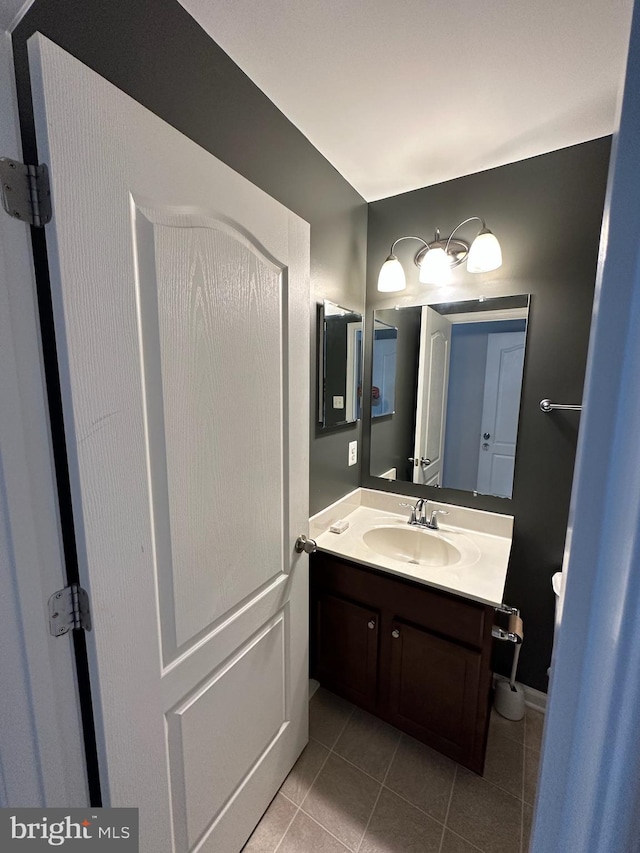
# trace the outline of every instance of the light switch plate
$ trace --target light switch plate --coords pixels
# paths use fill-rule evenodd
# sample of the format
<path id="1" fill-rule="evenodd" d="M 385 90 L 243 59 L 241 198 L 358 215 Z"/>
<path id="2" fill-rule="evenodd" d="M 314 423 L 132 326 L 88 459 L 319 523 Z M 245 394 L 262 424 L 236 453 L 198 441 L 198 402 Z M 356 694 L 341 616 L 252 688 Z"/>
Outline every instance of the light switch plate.
<path id="1" fill-rule="evenodd" d="M 349 442 L 348 449 L 348 465 L 351 466 L 357 464 L 357 450 L 358 444 L 357 439 L 353 441 Z"/>
<path id="2" fill-rule="evenodd" d="M 333 408 L 336 409 L 344 409 L 344 397 L 342 396 L 333 396 Z"/>

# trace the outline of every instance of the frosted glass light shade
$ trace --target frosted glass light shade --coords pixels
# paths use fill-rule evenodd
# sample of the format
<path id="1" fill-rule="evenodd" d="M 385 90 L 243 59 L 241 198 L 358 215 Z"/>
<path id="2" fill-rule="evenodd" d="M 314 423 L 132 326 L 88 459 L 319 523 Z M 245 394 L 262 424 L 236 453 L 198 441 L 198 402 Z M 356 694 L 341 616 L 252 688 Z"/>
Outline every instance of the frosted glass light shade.
<path id="1" fill-rule="evenodd" d="M 425 284 L 430 284 L 441 285 L 449 283 L 451 279 L 451 267 L 449 257 L 443 248 L 436 248 L 426 251 L 420 265 L 419 282 Z"/>
<path id="2" fill-rule="evenodd" d="M 478 235 L 473 242 L 470 248 L 467 259 L 467 271 L 473 273 L 478 273 L 490 271 L 499 268 L 502 264 L 502 256 L 500 244 L 495 236 L 492 232 L 485 228 Z"/>
<path id="3" fill-rule="evenodd" d="M 396 292 L 406 289 L 406 277 L 402 266 L 395 255 L 390 255 L 382 266 L 379 275 L 377 289 L 381 292 Z"/>

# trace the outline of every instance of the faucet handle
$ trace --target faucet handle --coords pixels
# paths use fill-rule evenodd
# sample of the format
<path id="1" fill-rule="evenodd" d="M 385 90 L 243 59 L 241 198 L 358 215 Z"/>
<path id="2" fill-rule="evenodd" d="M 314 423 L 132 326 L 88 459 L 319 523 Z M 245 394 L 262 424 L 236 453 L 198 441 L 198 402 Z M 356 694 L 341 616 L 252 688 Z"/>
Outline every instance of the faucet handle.
<path id="1" fill-rule="evenodd" d="M 440 509 L 435 509 L 431 511 L 430 521 L 429 519 L 428 526 L 432 529 L 438 530 L 438 526 L 437 515 L 448 515 L 449 513 L 448 511 Z"/>
<path id="2" fill-rule="evenodd" d="M 398 506 L 409 508 L 411 509 L 411 514 L 408 524 L 416 524 L 416 506 L 412 504 L 408 503 L 401 502 Z"/>

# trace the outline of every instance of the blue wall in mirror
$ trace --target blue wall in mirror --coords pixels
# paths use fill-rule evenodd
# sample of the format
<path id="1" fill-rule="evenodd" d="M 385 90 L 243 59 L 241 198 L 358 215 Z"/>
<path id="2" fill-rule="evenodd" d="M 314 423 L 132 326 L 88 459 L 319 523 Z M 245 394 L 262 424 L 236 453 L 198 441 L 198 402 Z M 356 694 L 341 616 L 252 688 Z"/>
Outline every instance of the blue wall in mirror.
<path id="1" fill-rule="evenodd" d="M 395 410 L 395 393 L 396 381 L 398 329 L 376 320 L 374 331 L 373 352 L 371 417 L 375 417 L 394 414 Z"/>

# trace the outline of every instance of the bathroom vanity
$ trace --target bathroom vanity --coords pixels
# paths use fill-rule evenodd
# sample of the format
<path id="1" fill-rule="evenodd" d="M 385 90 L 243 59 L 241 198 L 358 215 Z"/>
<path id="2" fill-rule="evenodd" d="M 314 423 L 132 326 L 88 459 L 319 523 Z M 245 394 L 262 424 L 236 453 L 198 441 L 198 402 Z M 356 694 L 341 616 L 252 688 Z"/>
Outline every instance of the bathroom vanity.
<path id="1" fill-rule="evenodd" d="M 492 631 L 496 606 L 501 604 L 511 540 L 513 518 L 451 506 L 439 532 L 408 527 L 407 516 L 398 505 L 407 498 L 360 489 L 343 504 L 312 519 L 311 533 L 316 535 L 319 551 L 311 556 L 311 673 L 321 684 L 481 775 L 483 771 L 490 706 Z M 339 517 L 350 521 L 348 530 L 338 535 L 327 528 Z"/>

